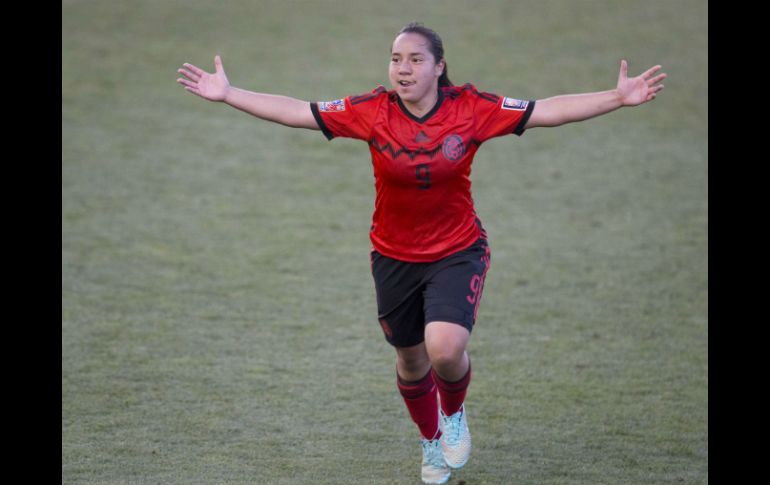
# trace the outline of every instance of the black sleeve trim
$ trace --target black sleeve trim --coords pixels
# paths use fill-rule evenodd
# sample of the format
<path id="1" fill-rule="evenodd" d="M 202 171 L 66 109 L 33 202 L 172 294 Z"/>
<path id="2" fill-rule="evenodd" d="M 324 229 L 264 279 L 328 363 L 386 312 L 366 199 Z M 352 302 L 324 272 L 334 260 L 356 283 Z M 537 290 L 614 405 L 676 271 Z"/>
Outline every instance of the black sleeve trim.
<path id="1" fill-rule="evenodd" d="M 310 105 L 311 111 L 318 125 L 321 129 L 323 133 L 328 140 L 333 140 L 334 136 L 328 128 L 320 115 L 317 104 L 316 102 L 311 102 Z"/>
<path id="2" fill-rule="evenodd" d="M 372 100 L 376 98 L 382 94 L 388 92 L 384 86 L 380 85 L 374 90 L 371 93 L 367 93 L 362 95 L 354 96 L 350 97 L 350 101 L 351 105 L 355 105 L 364 102 Z"/>
<path id="3" fill-rule="evenodd" d="M 524 128 L 530 117 L 534 109 L 536 102 L 535 100 L 530 100 L 524 115 L 513 132 L 513 134 L 520 136 L 524 133 L 525 129 Z"/>

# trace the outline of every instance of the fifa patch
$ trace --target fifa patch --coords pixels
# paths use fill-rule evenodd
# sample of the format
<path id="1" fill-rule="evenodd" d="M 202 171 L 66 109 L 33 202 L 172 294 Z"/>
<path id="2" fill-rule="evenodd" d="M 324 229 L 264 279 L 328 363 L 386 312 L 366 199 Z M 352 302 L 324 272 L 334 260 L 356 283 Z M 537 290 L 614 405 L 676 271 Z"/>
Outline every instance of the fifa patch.
<path id="1" fill-rule="evenodd" d="M 514 110 L 521 111 L 526 110 L 528 105 L 528 101 L 505 97 L 502 105 L 502 109 Z"/>
<path id="2" fill-rule="evenodd" d="M 335 101 L 323 102 L 319 102 L 318 105 L 319 111 L 330 112 L 339 112 L 345 110 L 345 104 L 344 99 L 333 100 Z"/>

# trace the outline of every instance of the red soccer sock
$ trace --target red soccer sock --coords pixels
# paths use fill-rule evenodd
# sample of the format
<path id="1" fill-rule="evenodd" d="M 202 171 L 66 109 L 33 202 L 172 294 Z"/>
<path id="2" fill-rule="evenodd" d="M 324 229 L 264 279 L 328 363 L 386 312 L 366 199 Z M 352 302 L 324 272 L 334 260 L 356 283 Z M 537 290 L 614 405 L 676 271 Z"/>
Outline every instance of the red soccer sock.
<path id="1" fill-rule="evenodd" d="M 459 411 L 464 402 L 469 384 L 471 380 L 471 368 L 469 363 L 469 367 L 465 376 L 456 382 L 448 382 L 443 379 L 433 370 L 431 371 L 438 389 L 443 413 L 447 416 L 454 414 Z"/>
<path id="2" fill-rule="evenodd" d="M 438 424 L 438 415 L 437 388 L 433 379 L 432 372 L 428 372 L 422 379 L 413 382 L 405 381 L 399 376 L 397 376 L 397 386 L 403 398 L 412 419 L 418 427 L 422 436 L 427 440 L 437 439 L 440 435 Z"/>

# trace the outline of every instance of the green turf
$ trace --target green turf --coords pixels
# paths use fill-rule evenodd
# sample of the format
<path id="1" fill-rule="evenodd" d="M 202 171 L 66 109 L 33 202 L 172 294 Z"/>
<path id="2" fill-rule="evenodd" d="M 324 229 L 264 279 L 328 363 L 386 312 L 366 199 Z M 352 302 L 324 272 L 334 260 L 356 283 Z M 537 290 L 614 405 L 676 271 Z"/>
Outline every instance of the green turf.
<path id="1" fill-rule="evenodd" d="M 212 70 L 214 54 L 221 54 L 231 82 L 239 87 L 315 100 L 333 99 L 387 84 L 388 49 L 396 31 L 411 20 L 422 20 L 443 35 L 451 80 L 510 96 L 531 99 L 614 87 L 620 58 L 628 58 L 632 75 L 659 62 L 669 75 L 664 93 L 653 103 L 587 122 L 492 140 L 481 148 L 474 166 L 474 199 L 491 238 L 492 264 L 470 349 L 475 372 L 467 402 L 475 447 L 471 461 L 450 484 L 573 484 L 708 483 L 708 158 L 707 6 L 705 1 L 345 1 L 62 1 L 62 483 L 419 484 L 418 436 L 394 387 L 394 354 L 378 327 L 368 256 L 368 234 L 374 193 L 367 146 L 351 140 L 326 141 L 319 132 L 287 129 L 190 95 L 175 83 L 177 67 L 187 60 Z"/>

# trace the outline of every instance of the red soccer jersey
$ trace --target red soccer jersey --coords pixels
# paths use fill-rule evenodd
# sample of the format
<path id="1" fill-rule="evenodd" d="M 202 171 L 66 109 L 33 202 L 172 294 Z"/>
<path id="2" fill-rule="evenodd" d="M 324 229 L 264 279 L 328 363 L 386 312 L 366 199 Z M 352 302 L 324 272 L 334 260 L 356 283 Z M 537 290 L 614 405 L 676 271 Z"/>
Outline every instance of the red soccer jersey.
<path id="1" fill-rule="evenodd" d="M 324 135 L 330 140 L 335 137 L 351 137 L 368 142 L 372 158 L 376 191 L 375 207 L 370 235 L 374 249 L 386 256 L 408 262 L 432 262 L 469 247 L 480 237 L 480 227 L 472 200 L 470 174 L 473 157 L 481 143 L 491 138 L 511 133 L 521 135 L 536 101 L 523 101 L 478 91 L 471 83 L 466 85 L 440 88 L 437 103 L 431 111 L 419 119 L 408 111 L 395 91 L 388 92 L 382 85 L 370 93 L 329 102 L 311 103 L 311 110 Z"/>

